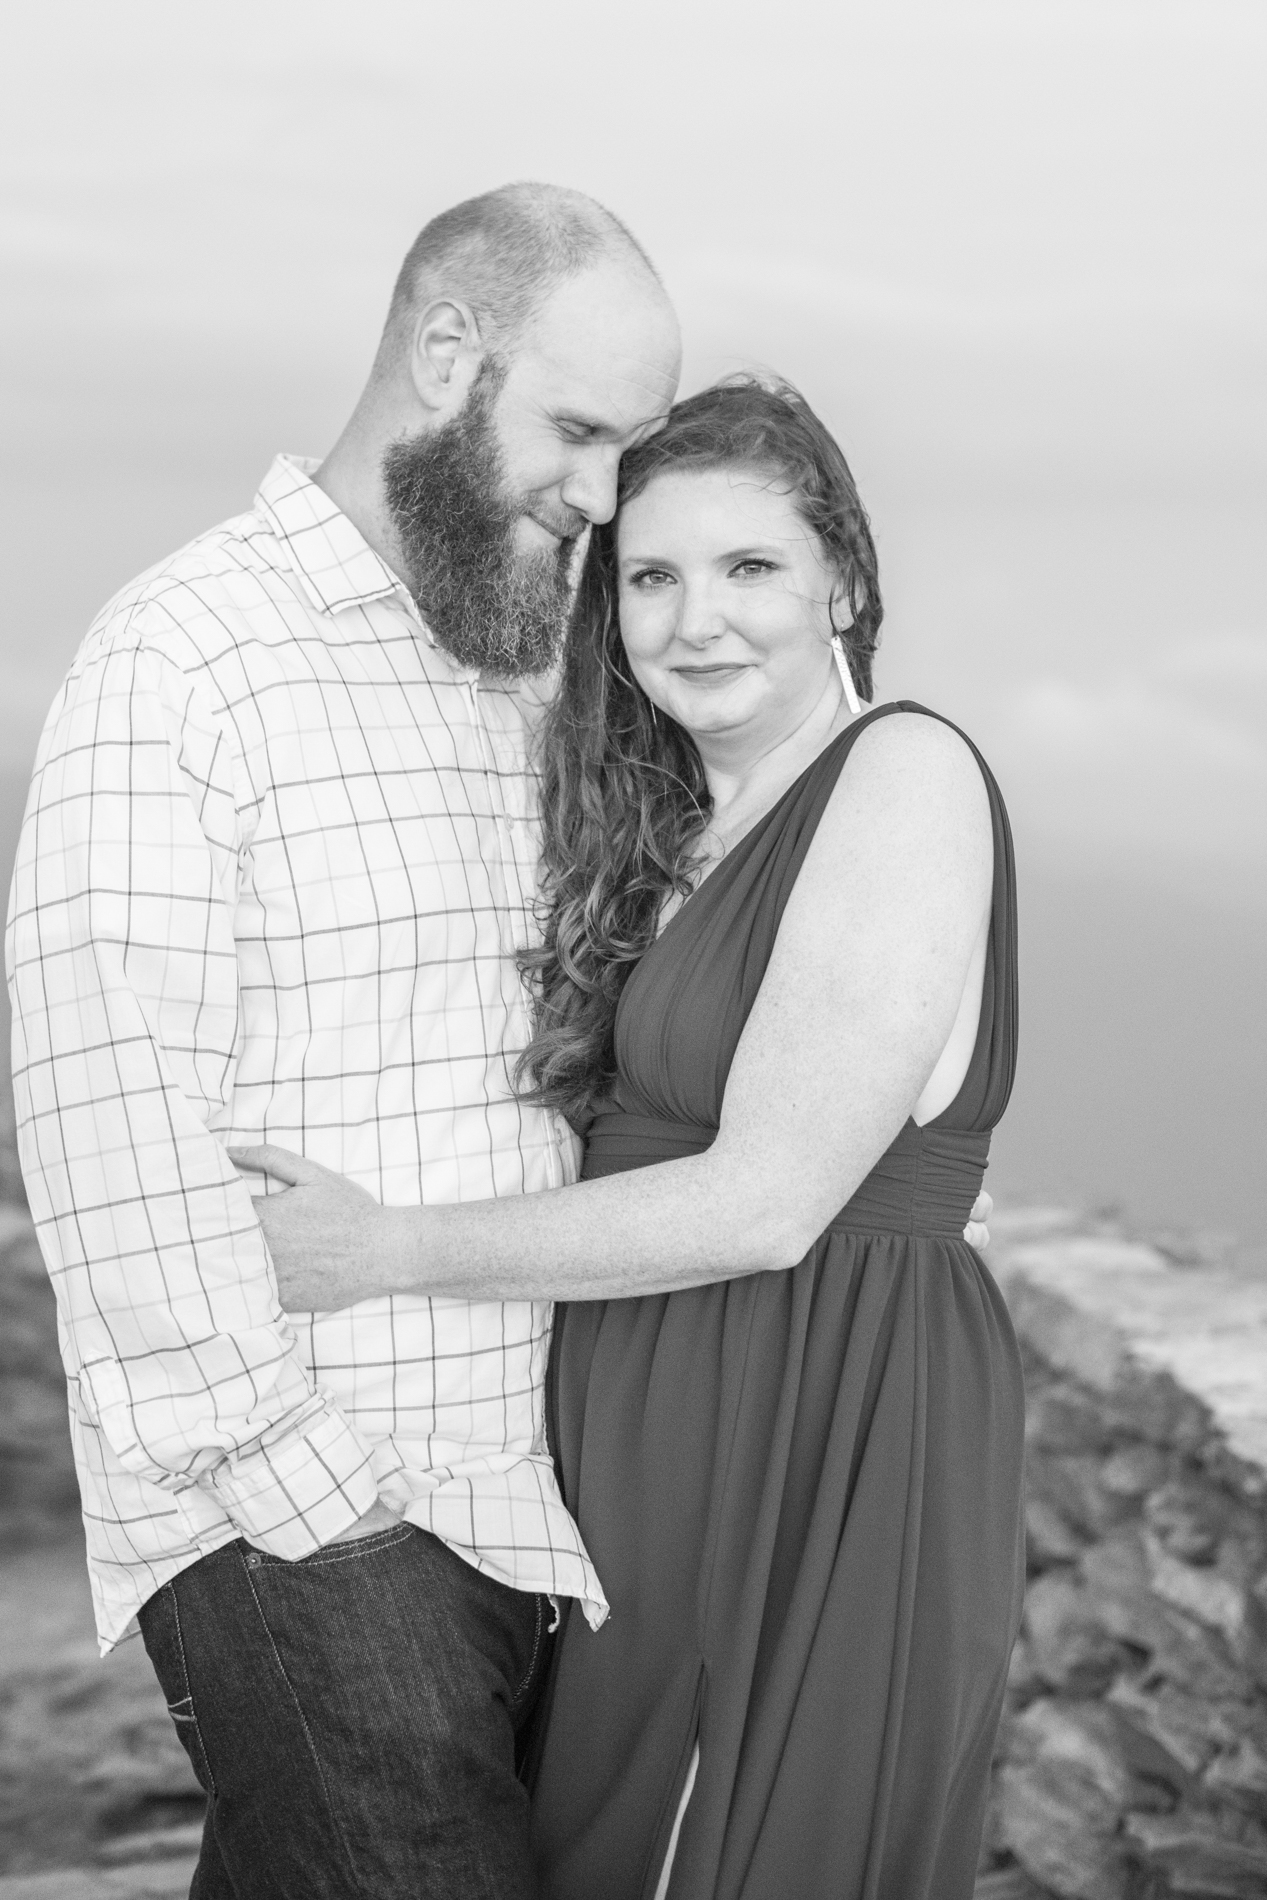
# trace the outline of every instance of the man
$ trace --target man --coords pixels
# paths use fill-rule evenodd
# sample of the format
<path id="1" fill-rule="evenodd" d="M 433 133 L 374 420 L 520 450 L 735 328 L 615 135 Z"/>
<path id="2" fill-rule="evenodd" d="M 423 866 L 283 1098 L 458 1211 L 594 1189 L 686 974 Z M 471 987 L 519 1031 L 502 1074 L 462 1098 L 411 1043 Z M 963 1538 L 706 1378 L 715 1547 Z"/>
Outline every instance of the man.
<path id="1" fill-rule="evenodd" d="M 509 1077 L 528 1030 L 513 953 L 531 935 L 535 856 L 529 689 L 558 653 L 585 529 L 612 516 L 619 456 L 667 414 L 680 368 L 676 319 L 651 265 L 619 221 L 580 193 L 520 184 L 459 205 L 428 224 L 405 259 L 370 380 L 343 435 L 321 468 L 279 457 L 249 513 L 201 537 L 118 595 L 90 631 L 45 727 L 15 873 L 8 948 L 21 1150 L 33 1210 L 59 1298 L 99 1631 L 107 1649 L 138 1620 L 176 1724 L 210 1800 L 195 1897 L 519 1896 L 533 1891 L 514 1742 L 536 1693 L 556 1597 L 575 1596 L 597 1625 L 604 1595 L 556 1487 L 542 1427 L 549 1307 L 392 1299 L 320 1316 L 283 1316 L 251 1201 L 225 1146 L 275 1140 L 349 1175 L 388 1204 L 520 1193 L 574 1179 L 573 1138 L 556 1117 L 514 1100 Z"/>

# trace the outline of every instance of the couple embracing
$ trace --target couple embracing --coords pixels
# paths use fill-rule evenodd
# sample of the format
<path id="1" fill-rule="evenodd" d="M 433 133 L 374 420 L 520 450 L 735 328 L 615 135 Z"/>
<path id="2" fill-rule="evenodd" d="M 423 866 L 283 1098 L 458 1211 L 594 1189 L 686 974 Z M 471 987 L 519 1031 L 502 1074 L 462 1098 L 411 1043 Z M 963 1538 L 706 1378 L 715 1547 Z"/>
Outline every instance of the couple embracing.
<path id="1" fill-rule="evenodd" d="M 209 1804 L 195 1900 L 520 1900 L 969 1900 L 1020 1588 L 1021 1373 L 1006 1310 L 970 1242 L 991 1132 L 1010 1091 L 1016 1043 L 1015 905 L 1007 815 L 984 761 L 953 727 L 914 704 L 867 705 L 882 605 L 869 523 L 839 446 L 793 389 L 736 379 L 674 404 L 680 347 L 674 315 L 649 259 L 617 219 L 577 192 L 523 184 L 436 217 L 406 256 L 367 389 L 325 463 L 278 458 L 248 513 L 201 537 L 123 591 L 91 629 L 45 726 L 14 877 L 8 949 L 22 1162 L 60 1313 L 99 1631 L 107 1649 L 138 1625 Z"/>

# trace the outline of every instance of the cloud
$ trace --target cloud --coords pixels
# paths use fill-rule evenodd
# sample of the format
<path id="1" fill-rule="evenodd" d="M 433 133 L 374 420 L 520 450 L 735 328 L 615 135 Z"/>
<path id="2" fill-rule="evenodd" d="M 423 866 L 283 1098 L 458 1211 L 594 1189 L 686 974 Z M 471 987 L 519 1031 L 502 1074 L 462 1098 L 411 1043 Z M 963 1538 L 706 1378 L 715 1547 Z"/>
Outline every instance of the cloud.
<path id="1" fill-rule="evenodd" d="M 1141 854 L 1179 870 L 1196 862 L 1241 868 L 1252 879 L 1267 871 L 1267 633 L 1229 632 L 1167 646 L 1149 669 L 1119 667 L 1091 680 L 1045 675 L 1020 685 L 996 704 L 993 748 L 1024 832 L 1096 860 Z"/>

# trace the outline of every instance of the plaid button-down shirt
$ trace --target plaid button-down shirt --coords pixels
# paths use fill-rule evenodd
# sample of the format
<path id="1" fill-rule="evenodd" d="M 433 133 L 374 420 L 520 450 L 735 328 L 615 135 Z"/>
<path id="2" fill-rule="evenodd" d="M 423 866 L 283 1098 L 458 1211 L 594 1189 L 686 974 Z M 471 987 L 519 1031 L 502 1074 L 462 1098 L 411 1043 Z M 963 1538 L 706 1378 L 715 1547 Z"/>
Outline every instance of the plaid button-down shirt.
<path id="1" fill-rule="evenodd" d="M 606 1611 L 601 1588 L 557 1490 L 542 1421 L 550 1306 L 393 1297 L 322 1315 L 283 1314 L 250 1195 L 225 1154 L 227 1144 L 276 1141 L 348 1175 L 388 1205 L 460 1201 L 532 1191 L 575 1179 L 575 1139 L 558 1117 L 514 1100 L 509 1075 L 529 1027 L 513 953 L 532 935 L 537 853 L 529 696 L 459 667 L 431 642 L 404 587 L 295 459 L 278 459 L 249 513 L 201 537 L 124 590 L 91 628 L 44 728 L 16 865 L 7 939 L 20 1148 L 32 1209 L 57 1294 L 99 1629 L 107 1648 L 167 1577 L 238 1535 L 293 1560 L 347 1528 L 379 1497 L 489 1574 L 517 1588 L 579 1597 L 595 1625 Z"/>

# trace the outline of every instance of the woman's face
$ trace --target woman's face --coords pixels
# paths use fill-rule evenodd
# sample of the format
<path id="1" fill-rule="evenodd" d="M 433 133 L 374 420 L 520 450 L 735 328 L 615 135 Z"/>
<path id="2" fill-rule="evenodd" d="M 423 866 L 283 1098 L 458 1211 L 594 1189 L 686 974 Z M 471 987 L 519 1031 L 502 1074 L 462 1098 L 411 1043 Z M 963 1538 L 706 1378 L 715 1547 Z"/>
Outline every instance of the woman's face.
<path id="1" fill-rule="evenodd" d="M 764 749 L 793 733 L 820 701 L 835 671 L 831 654 L 831 599 L 836 577 L 823 559 L 820 543 L 777 478 L 740 466 L 694 471 L 665 471 L 622 508 L 616 525 L 620 629 L 633 674 L 650 699 L 695 736 L 747 740 Z"/>

